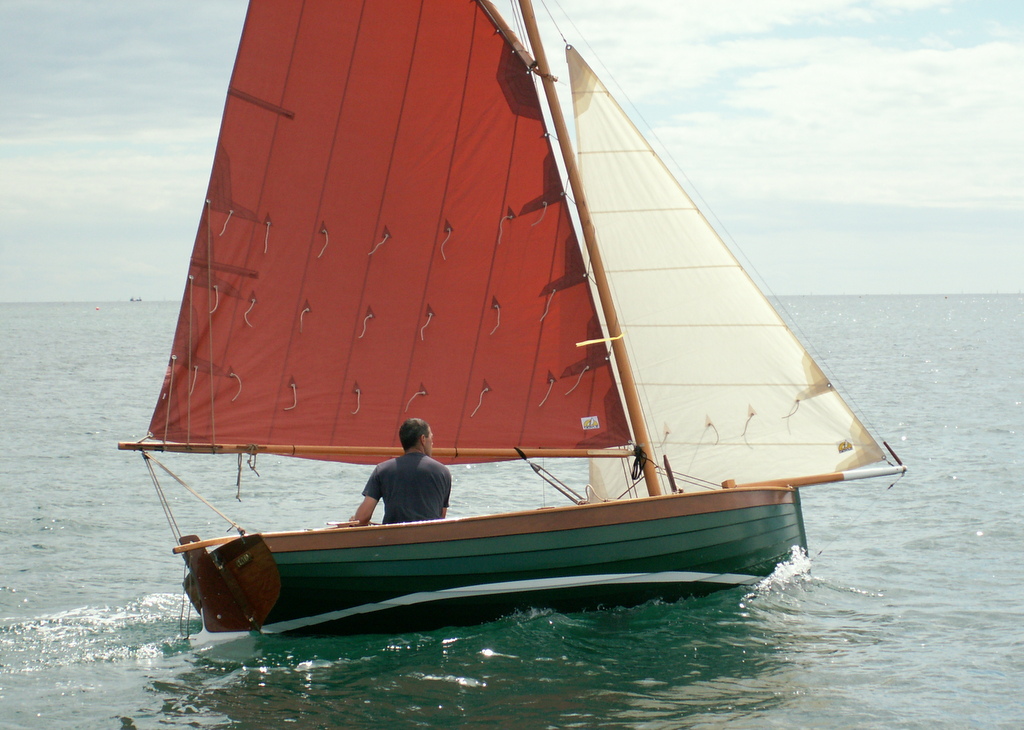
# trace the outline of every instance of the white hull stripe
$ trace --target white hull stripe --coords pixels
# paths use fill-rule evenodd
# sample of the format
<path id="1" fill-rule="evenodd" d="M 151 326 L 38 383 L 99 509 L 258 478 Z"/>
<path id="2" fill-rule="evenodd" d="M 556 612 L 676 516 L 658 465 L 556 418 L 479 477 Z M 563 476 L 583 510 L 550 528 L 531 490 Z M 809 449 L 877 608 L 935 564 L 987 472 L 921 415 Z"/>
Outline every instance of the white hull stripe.
<path id="1" fill-rule="evenodd" d="M 394 608 L 438 601 L 493 595 L 555 590 L 588 586 L 663 583 L 712 583 L 728 585 L 753 585 L 764 577 L 741 574 L 719 574 L 696 572 L 660 572 L 656 573 L 633 573 L 572 576 L 474 585 L 445 589 L 438 591 L 413 593 L 379 602 L 366 604 L 313 616 L 265 625 L 262 630 L 267 633 L 277 633 L 299 629 L 356 615 L 373 613 Z"/>

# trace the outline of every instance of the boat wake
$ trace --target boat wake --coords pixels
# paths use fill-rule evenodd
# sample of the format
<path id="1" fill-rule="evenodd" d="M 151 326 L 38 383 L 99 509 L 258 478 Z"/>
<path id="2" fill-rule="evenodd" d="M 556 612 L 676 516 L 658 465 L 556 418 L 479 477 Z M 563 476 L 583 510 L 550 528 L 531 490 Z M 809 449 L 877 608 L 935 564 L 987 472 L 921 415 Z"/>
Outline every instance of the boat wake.
<path id="1" fill-rule="evenodd" d="M 188 648 L 188 643 L 178 638 L 178 607 L 182 598 L 175 594 L 154 594 L 120 607 L 81 607 L 53 614 L 18 620 L 5 619 L 0 625 L 0 653 L 5 659 L 0 665 L 0 674 L 23 674 L 80 664 L 155 659 Z"/>

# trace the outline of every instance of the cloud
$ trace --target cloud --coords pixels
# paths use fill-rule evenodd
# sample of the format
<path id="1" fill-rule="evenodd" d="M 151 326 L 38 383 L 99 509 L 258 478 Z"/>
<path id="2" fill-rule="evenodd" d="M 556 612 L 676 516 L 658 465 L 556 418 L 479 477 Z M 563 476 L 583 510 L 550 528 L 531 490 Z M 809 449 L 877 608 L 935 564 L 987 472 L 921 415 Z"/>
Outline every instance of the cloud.
<path id="1" fill-rule="evenodd" d="M 0 54 L 5 72 L 4 93 L 17 102 L 0 111 L 0 133 L 6 141 L 33 135 L 89 128 L 107 134 L 163 119 L 178 120 L 222 96 L 206 81 L 209 67 L 229 69 L 233 55 L 232 26 L 236 40 L 242 16 L 228 10 L 241 3 L 212 2 L 192 4 L 176 10 L 172 4 L 149 1 L 59 2 L 52 0 L 6 0 L 0 7 L 0 22 L 7 30 Z"/>
<path id="2" fill-rule="evenodd" d="M 549 57 L 559 64 L 560 29 L 587 57 L 622 102 L 630 98 L 674 159 L 737 234 L 745 234 L 754 259 L 766 251 L 806 256 L 819 241 L 839 241 L 849 250 L 883 240 L 903 260 L 924 260 L 926 246 L 947 246 L 957 261 L 982 222 L 994 253 L 959 272 L 962 278 L 995 269 L 999 288 L 1009 290 L 1012 268 L 1024 269 L 1024 259 L 1007 242 L 1020 243 L 1024 203 L 1024 96 L 1018 76 L 1024 65 L 1024 9 L 1017 5 L 946 0 L 701 0 L 639 5 L 633 0 L 561 0 L 572 24 L 552 4 L 557 30 L 538 6 L 548 39 Z M 247 3 L 243 0 L 171 3 L 160 0 L 5 0 L 0 5 L 0 63 L 5 71 L 0 87 L 0 242 L 7 264 L 0 271 L 0 300 L 177 297 L 201 207 L 226 88 Z M 878 284 L 872 272 L 849 267 L 835 272 L 834 288 L 855 292 Z M 781 265 L 783 293 L 802 291 L 812 269 Z M 948 281 L 936 266 L 918 276 L 923 288 Z M 943 229 L 921 233 L 929 218 L 920 211 L 942 211 Z M 864 218 L 891 222 L 888 232 L 865 227 Z M 556 67 L 564 91 L 569 76 Z"/>
<path id="3" fill-rule="evenodd" d="M 1018 142 L 1024 125 L 1024 96 L 1013 78 L 1024 65 L 1024 47 L 996 41 L 970 48 L 946 50 L 881 48 L 860 38 L 829 42 L 814 39 L 794 41 L 762 40 L 729 42 L 728 51 L 733 58 L 762 57 L 775 61 L 743 76 L 720 94 L 716 111 L 676 114 L 656 130 L 664 143 L 718 187 L 728 184 L 715 170 L 731 175 L 739 195 L 867 204 L 1009 208 L 1024 208 L 1024 147 Z"/>
<path id="4" fill-rule="evenodd" d="M 1024 94 L 1018 72 L 1024 65 L 1024 7 L 999 16 L 975 3 L 923 0 L 864 2 L 833 1 L 680 3 L 638 8 L 623 1 L 607 14 L 595 5 L 571 3 L 584 17 L 576 23 L 589 37 L 595 68 L 629 110 L 654 128 L 655 144 L 713 219 L 716 212 L 744 250 L 778 292 L 1018 291 L 1021 283 L 1009 270 L 1024 271 L 1024 172 Z"/>
<path id="5" fill-rule="evenodd" d="M 614 41 L 601 30 L 594 48 L 614 77 L 686 172 L 717 190 L 729 187 L 738 195 L 860 204 L 1024 208 L 1024 146 L 1018 142 L 1024 125 L 1024 89 L 1019 82 L 1019 69 L 1024 68 L 1024 43 L 1017 23 L 972 15 L 974 8 L 951 0 L 845 0 L 771 1 L 736 0 L 714 4 L 685 2 L 629 12 L 630 3 L 614 3 L 608 13 L 589 7 L 578 25 L 622 31 Z M 634 41 L 634 49 L 623 46 L 625 37 Z M 608 15 L 625 20 L 608 24 Z"/>

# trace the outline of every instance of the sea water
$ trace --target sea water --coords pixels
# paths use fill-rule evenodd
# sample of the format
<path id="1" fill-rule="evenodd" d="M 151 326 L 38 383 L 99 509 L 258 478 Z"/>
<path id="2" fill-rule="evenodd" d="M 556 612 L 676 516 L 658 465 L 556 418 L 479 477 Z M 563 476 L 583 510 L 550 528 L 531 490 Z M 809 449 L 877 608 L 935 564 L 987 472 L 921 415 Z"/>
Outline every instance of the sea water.
<path id="1" fill-rule="evenodd" d="M 263 636 L 201 647 L 182 637 L 199 627 L 180 595 L 183 561 L 171 554 L 172 535 L 140 455 L 116 450 L 116 441 L 143 437 L 161 383 L 177 311 L 174 303 L 0 304 L 0 728 L 375 728 L 379 727 L 654 728 L 1021 727 L 1024 723 L 1024 492 L 1021 475 L 1024 436 L 1024 299 L 1020 295 L 790 297 L 780 300 L 785 314 L 865 421 L 911 468 L 905 477 L 802 489 L 809 547 L 756 589 L 738 588 L 699 599 L 577 614 L 534 610 L 480 626 L 421 633 L 330 638 Z M 244 464 L 239 496 L 235 457 L 158 457 L 248 530 L 317 526 L 349 516 L 357 502 L 368 468 L 260 457 L 254 473 Z M 455 468 L 452 516 L 563 503 L 524 463 Z M 181 529 L 208 537 L 226 533 L 227 524 L 169 479 L 161 480 Z M 579 467 L 552 460 L 545 465 L 576 488 L 586 480 Z"/>

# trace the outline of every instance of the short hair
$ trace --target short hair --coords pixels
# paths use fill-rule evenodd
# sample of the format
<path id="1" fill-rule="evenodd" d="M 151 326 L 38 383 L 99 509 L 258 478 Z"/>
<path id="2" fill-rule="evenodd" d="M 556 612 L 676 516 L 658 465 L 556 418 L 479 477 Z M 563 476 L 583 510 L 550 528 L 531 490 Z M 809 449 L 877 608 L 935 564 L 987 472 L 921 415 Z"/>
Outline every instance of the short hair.
<path id="1" fill-rule="evenodd" d="M 399 438 L 403 449 L 407 450 L 416 445 L 419 441 L 421 436 L 427 436 L 430 432 L 430 426 L 425 420 L 417 418 L 410 418 L 403 423 L 399 430 Z"/>

